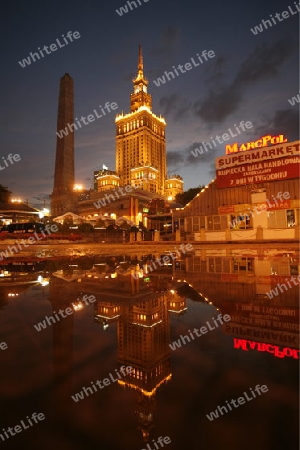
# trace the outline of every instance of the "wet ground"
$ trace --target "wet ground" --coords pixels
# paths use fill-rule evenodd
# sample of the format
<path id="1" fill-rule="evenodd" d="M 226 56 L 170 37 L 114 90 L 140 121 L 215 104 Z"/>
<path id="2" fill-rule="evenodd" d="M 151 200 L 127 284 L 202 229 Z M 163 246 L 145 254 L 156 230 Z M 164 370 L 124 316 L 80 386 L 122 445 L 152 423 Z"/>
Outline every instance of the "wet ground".
<path id="1" fill-rule="evenodd" d="M 179 255 L 170 244 L 139 249 L 122 247 L 124 253 L 92 249 L 88 257 L 82 257 L 82 253 L 73 253 L 72 258 L 46 257 L 35 260 L 30 257 L 1 262 L 0 269 L 0 337 L 1 383 L 0 442 L 3 448 L 12 449 L 124 449 L 197 449 L 205 446 L 208 450 L 229 449 L 298 449 L 299 279 L 299 253 L 295 247 L 286 245 L 275 248 L 263 246 L 248 248 L 244 246 L 201 247 Z"/>

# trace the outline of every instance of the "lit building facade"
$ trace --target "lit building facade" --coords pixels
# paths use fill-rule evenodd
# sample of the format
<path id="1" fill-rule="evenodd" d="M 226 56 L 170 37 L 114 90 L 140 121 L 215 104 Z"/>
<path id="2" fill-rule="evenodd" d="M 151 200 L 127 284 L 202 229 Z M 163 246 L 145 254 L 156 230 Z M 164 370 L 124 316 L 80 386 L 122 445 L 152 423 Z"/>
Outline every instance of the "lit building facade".
<path id="1" fill-rule="evenodd" d="M 133 92 L 130 97 L 130 113 L 117 115 L 116 120 L 116 171 L 120 178 L 120 185 L 127 185 L 138 186 L 150 192 L 161 195 L 165 195 L 166 163 L 166 152 L 165 131 L 166 123 L 164 118 L 156 116 L 152 111 L 152 97 L 148 92 L 148 80 L 144 77 L 142 52 L 139 46 L 138 73 L 136 77 L 133 81 Z"/>
<path id="2" fill-rule="evenodd" d="M 241 150 L 232 146 L 228 146 L 230 151 L 225 155 L 216 159 L 216 179 L 206 186 L 185 207 L 173 210 L 173 227 L 186 233 L 186 238 L 197 241 L 266 240 L 286 239 L 299 240 L 300 234 L 299 166 L 300 158 L 300 141 L 289 142 L 281 135 L 273 137 L 269 135 L 255 142 L 251 142 Z M 261 147 L 265 140 L 273 145 Z M 283 138 L 276 144 L 280 137 Z"/>
<path id="3" fill-rule="evenodd" d="M 98 192 L 105 191 L 113 189 L 116 189 L 120 184 L 120 182 L 119 177 L 115 171 L 112 171 L 107 169 L 104 169 L 94 172 L 95 187 L 95 191 Z"/>
<path id="4" fill-rule="evenodd" d="M 179 194 L 183 192 L 183 180 L 181 176 L 177 175 L 171 175 L 166 179 L 165 186 L 165 195 L 169 201 L 174 201 L 177 194 Z"/>

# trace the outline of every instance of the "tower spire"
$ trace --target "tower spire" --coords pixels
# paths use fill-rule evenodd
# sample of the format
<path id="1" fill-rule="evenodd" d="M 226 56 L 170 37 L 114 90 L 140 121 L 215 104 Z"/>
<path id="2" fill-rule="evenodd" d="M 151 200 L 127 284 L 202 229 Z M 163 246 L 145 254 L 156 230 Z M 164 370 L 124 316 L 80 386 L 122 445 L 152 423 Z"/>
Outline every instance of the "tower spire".
<path id="1" fill-rule="evenodd" d="M 139 74 L 141 72 L 142 77 L 143 75 L 143 60 L 142 49 L 141 45 L 139 45 L 138 62 L 138 70 Z"/>
<path id="2" fill-rule="evenodd" d="M 135 111 L 141 106 L 146 106 L 152 109 L 152 100 L 151 95 L 147 93 L 148 80 L 145 78 L 144 73 L 143 56 L 142 51 L 142 47 L 143 46 L 139 45 L 138 50 L 138 63 L 137 67 L 138 71 L 136 76 L 133 80 L 133 87 L 134 91 L 131 95 L 131 111 Z"/>

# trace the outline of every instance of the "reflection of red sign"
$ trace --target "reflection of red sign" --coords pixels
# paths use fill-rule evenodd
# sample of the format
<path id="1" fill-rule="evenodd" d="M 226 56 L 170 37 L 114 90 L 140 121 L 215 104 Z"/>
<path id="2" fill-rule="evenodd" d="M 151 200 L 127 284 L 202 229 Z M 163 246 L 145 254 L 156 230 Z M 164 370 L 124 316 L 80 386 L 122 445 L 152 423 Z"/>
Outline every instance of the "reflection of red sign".
<path id="1" fill-rule="evenodd" d="M 286 158 L 282 158 L 276 161 L 269 161 L 253 164 L 246 164 L 241 166 L 217 170 L 216 175 L 217 188 L 221 188 L 234 187 L 244 185 L 269 181 L 274 181 L 291 179 L 299 177 L 299 169 L 300 157 Z"/>
<path id="2" fill-rule="evenodd" d="M 265 315 L 271 315 L 278 316 L 278 320 L 291 321 L 296 321 L 298 324 L 299 312 L 299 308 L 294 308 L 282 306 L 262 305 L 247 302 L 243 302 L 227 301 L 228 302 L 223 302 L 221 307 L 223 312 L 225 311 L 231 315 L 239 311 L 243 314 L 248 314 L 252 315 L 252 313 L 261 314 L 261 318 Z"/>
<path id="3" fill-rule="evenodd" d="M 266 331 L 269 330 L 281 330 L 299 334 L 299 309 L 295 308 L 289 308 L 282 306 L 261 305 L 245 302 L 223 302 L 221 308 L 223 313 L 229 314 L 232 322 L 258 328 Z"/>
<path id="4" fill-rule="evenodd" d="M 263 342 L 271 342 L 275 344 L 282 345 L 288 344 L 294 348 L 299 348 L 299 334 L 278 330 L 266 329 L 263 325 L 263 327 L 252 326 L 251 324 L 247 325 L 236 323 L 230 322 L 224 326 L 223 331 L 227 334 L 241 338 L 257 339 Z"/>
<path id="5" fill-rule="evenodd" d="M 218 209 L 218 214 L 229 214 L 234 212 L 234 206 L 232 205 L 230 206 L 219 206 Z"/>
<path id="6" fill-rule="evenodd" d="M 291 357 L 294 359 L 299 359 L 299 350 L 287 347 L 281 348 L 278 346 L 265 343 L 257 342 L 249 340 L 242 339 L 238 339 L 234 338 L 234 349 L 241 349 L 245 351 L 256 350 L 262 352 L 267 352 L 272 354 L 276 357 L 280 358 Z"/>

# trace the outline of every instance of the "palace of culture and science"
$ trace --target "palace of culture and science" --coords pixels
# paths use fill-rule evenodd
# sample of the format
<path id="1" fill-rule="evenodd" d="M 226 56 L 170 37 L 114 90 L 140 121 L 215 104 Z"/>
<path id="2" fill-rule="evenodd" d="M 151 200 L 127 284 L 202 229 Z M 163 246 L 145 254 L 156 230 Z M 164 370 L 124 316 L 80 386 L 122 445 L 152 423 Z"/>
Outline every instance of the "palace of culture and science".
<path id="1" fill-rule="evenodd" d="M 178 175 L 167 176 L 165 127 L 167 121 L 161 116 L 155 115 L 152 111 L 152 96 L 148 92 L 148 85 L 149 81 L 145 78 L 142 51 L 139 46 L 137 75 L 133 81 L 133 91 L 130 95 L 130 112 L 126 114 L 118 114 L 115 119 L 116 127 L 116 170 L 111 170 L 105 166 L 100 170 L 94 171 L 94 188 L 74 198 L 74 169 L 70 170 L 74 163 L 65 168 L 62 162 L 74 160 L 74 138 L 73 133 L 57 141 L 54 189 L 52 195 L 52 215 L 56 216 L 69 212 L 75 212 L 88 221 L 93 221 L 99 216 L 103 215 L 116 219 L 123 217 L 137 224 L 145 218 L 144 212 L 152 199 L 157 198 L 170 202 L 174 202 L 176 194 L 183 192 L 183 179 Z M 67 117 L 72 120 L 74 104 L 73 95 L 73 81 L 69 74 L 65 74 L 61 79 L 59 100 L 58 117 Z M 65 125 L 60 122 L 58 128 L 62 129 Z"/>
<path id="2" fill-rule="evenodd" d="M 138 75 L 133 81 L 134 91 L 131 95 L 130 100 L 130 105 L 131 113 L 124 115 L 118 115 L 116 118 L 116 170 L 119 175 L 121 184 L 125 185 L 129 184 L 163 196 L 165 195 L 166 173 L 166 152 L 165 131 L 166 123 L 164 118 L 156 116 L 152 111 L 152 97 L 147 91 L 148 82 L 144 76 L 143 67 L 143 60 L 140 47 L 139 47 Z"/>

